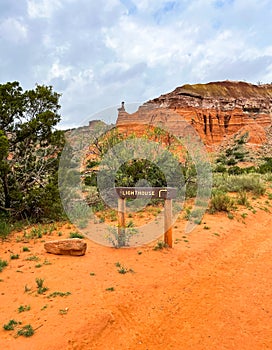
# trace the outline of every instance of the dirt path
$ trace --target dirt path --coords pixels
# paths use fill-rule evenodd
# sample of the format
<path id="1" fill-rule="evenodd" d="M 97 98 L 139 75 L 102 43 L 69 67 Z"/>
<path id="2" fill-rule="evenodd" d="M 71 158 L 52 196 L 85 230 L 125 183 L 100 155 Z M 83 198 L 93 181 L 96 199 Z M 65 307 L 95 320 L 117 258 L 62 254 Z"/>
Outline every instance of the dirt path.
<path id="1" fill-rule="evenodd" d="M 152 249 L 153 245 L 134 249 L 113 249 L 99 246 L 89 241 L 87 254 L 80 258 L 49 255 L 45 253 L 41 239 L 31 243 L 17 242 L 15 237 L 11 242 L 0 244 L 0 258 L 8 260 L 9 264 L 0 275 L 0 326 L 12 319 L 20 320 L 25 324 L 30 323 L 34 328 L 38 328 L 32 338 L 14 337 L 15 332 L 0 330 L 0 349 L 40 350 L 47 349 L 88 349 L 100 350 L 139 349 L 149 350 L 172 349 L 204 349 L 221 350 L 228 349 L 251 350 L 272 349 L 272 236 L 271 232 L 272 214 L 258 209 L 256 214 L 250 213 L 247 218 L 230 220 L 224 214 L 216 215 L 206 215 L 201 225 L 185 238 L 182 229 L 185 221 L 179 220 L 175 229 L 175 236 L 178 240 L 173 249 L 158 251 Z M 44 285 L 50 289 L 42 296 L 36 293 L 35 278 L 44 278 Z M 70 292 L 69 296 L 47 297 L 53 291 Z M 123 274 L 118 273 L 117 261 L 128 269 L 134 270 Z M 22 313 L 17 312 L 19 305 L 30 305 L 31 309 Z M 37 262 L 25 259 L 33 255 L 38 257 L 42 266 L 37 269 Z M 18 260 L 9 260 L 10 251 L 21 255 Z M 56 237 L 57 231 L 50 236 L 44 236 L 43 239 L 48 240 Z M 31 252 L 22 252 L 22 247 L 27 245 Z M 67 236 L 68 228 L 58 228 Z M 30 292 L 25 293 L 25 286 L 31 288 Z M 43 264 L 46 258 L 52 265 Z"/>

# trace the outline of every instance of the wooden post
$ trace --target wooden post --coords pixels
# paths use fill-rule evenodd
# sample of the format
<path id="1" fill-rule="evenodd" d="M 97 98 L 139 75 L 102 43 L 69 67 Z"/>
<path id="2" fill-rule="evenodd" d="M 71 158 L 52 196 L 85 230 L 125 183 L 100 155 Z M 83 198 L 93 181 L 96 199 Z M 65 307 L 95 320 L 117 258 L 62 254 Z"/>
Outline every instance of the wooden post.
<path id="1" fill-rule="evenodd" d="M 124 239 L 125 233 L 125 199 L 119 197 L 118 200 L 118 243 L 121 247 Z"/>
<path id="2" fill-rule="evenodd" d="M 170 187 L 115 187 L 114 190 L 118 197 L 118 238 L 118 245 L 119 247 L 127 245 L 126 233 L 125 216 L 125 199 L 128 198 L 134 199 L 139 198 L 146 198 L 151 199 L 156 198 L 165 199 L 164 210 L 164 241 L 169 247 L 173 248 L 172 228 L 173 224 L 172 219 L 172 199 L 177 197 L 177 189 Z"/>
<path id="3" fill-rule="evenodd" d="M 165 200 L 164 211 L 164 241 L 168 246 L 172 248 L 173 244 L 172 233 L 172 199 L 167 199 Z"/>

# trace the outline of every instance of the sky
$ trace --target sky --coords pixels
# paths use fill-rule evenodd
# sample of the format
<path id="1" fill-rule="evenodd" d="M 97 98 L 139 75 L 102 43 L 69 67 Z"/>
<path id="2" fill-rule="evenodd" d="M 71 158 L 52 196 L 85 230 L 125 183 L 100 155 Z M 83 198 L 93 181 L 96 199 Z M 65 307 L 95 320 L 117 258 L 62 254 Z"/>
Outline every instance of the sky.
<path id="1" fill-rule="evenodd" d="M 114 123 L 117 116 L 117 107 L 123 100 L 128 105 L 135 106 L 173 90 L 177 87 L 189 83 L 206 83 L 211 81 L 234 80 L 268 83 L 272 82 L 272 0 L 99 0 L 0 0 L 0 85 L 10 81 L 19 81 L 23 89 L 34 89 L 36 84 L 52 85 L 55 91 L 62 94 L 60 101 L 62 119 L 59 128 L 69 128 L 86 124 L 88 120 L 99 119 Z"/>

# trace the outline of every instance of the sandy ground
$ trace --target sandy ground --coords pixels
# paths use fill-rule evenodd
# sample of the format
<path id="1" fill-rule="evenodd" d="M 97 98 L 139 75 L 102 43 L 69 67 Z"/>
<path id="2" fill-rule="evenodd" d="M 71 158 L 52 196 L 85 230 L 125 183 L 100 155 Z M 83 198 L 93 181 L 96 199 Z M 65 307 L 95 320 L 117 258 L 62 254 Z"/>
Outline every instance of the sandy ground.
<path id="1" fill-rule="evenodd" d="M 231 221 L 226 214 L 206 215 L 201 224 L 186 237 L 183 231 L 184 219 L 180 218 L 176 223 L 174 229 L 175 243 L 173 249 L 153 250 L 155 243 L 137 248 L 117 249 L 100 246 L 87 239 L 88 247 L 86 255 L 82 257 L 56 256 L 46 253 L 43 247 L 45 241 L 57 238 L 66 238 L 74 228 L 67 224 L 59 225 L 52 233 L 35 240 L 22 241 L 22 233 L 16 233 L 7 241 L 0 243 L 0 258 L 8 261 L 8 265 L 0 274 L 0 349 L 36 350 L 104 349 L 133 349 L 146 350 L 175 349 L 196 350 L 201 349 L 222 350 L 226 349 L 253 350 L 272 349 L 272 236 L 271 232 L 272 216 L 270 212 L 256 208 L 256 213 L 240 208 Z M 32 337 L 16 337 L 18 327 L 13 331 L 5 331 L 2 326 L 12 319 L 22 322 L 22 326 L 30 323 L 36 332 Z M 42 278 L 48 290 L 43 294 L 37 294 L 36 278 Z M 47 297 L 55 291 L 72 293 L 66 296 Z M 129 272 L 120 275 L 116 263 L 121 263 Z M 30 305 L 30 310 L 19 313 L 17 308 Z M 18 259 L 10 259 L 10 254 L 20 254 Z M 240 216 L 245 211 L 249 214 L 245 219 Z M 26 259 L 36 255 L 37 261 Z M 28 247 L 30 251 L 23 251 L 23 247 Z M 58 237 L 60 231 L 64 234 Z"/>

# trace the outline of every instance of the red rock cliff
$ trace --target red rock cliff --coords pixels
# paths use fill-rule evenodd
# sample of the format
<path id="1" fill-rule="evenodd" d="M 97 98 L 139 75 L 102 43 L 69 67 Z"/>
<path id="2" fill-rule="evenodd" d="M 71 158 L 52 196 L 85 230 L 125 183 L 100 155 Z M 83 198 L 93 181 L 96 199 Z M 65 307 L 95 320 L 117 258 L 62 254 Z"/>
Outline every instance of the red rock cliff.
<path id="1" fill-rule="evenodd" d="M 128 126 L 141 129 L 141 124 L 151 124 L 154 120 L 159 121 L 163 125 L 171 125 L 171 130 L 174 130 L 176 135 L 183 135 L 189 132 L 190 126 L 193 126 L 205 144 L 209 146 L 220 144 L 223 140 L 234 134 L 243 130 L 249 132 L 249 142 L 256 145 L 266 143 L 268 135 L 271 133 L 272 91 L 272 84 L 255 85 L 243 82 L 222 81 L 224 82 L 214 82 L 206 84 L 186 85 L 177 88 L 173 91 L 145 103 L 134 114 L 128 114 L 123 107 L 119 109 L 119 113 L 117 121 L 117 126 L 125 129 L 127 124 Z"/>

